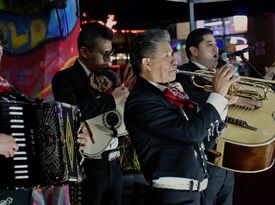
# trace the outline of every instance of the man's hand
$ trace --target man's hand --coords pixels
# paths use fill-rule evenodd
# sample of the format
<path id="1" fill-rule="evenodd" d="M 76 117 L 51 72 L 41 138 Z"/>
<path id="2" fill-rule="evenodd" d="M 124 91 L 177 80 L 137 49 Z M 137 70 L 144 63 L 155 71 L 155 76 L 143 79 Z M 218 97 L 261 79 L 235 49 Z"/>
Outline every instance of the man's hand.
<path id="1" fill-rule="evenodd" d="M 270 66 L 272 67 L 265 67 L 265 72 L 268 73 L 273 73 L 271 74 L 275 75 L 275 65 Z"/>
<path id="2" fill-rule="evenodd" d="M 3 134 L 1 132 L 0 137 L 0 154 L 5 156 L 6 158 L 13 157 L 15 153 L 19 148 L 19 147 L 15 140 L 11 135 Z"/>
<path id="3" fill-rule="evenodd" d="M 238 96 L 234 96 L 230 95 L 226 94 L 228 95 L 225 95 L 225 97 L 228 101 L 228 105 L 230 105 L 235 104 L 238 100 L 239 97 Z"/>
<path id="4" fill-rule="evenodd" d="M 263 106 L 263 101 L 259 101 L 247 98 L 241 97 L 239 97 L 237 101 L 233 104 L 243 107 L 245 107 L 251 109 L 255 109 L 259 108 Z"/>
<path id="5" fill-rule="evenodd" d="M 84 124 L 84 122 L 81 126 L 81 130 L 77 137 L 78 137 L 77 142 L 78 142 L 80 146 L 80 150 L 84 150 L 88 139 L 90 137 L 89 134 L 88 130 Z"/>
<path id="6" fill-rule="evenodd" d="M 265 71 L 266 73 L 264 77 L 266 79 L 270 80 L 274 79 L 275 73 L 275 67 L 274 62 L 271 67 L 265 67 Z"/>
<path id="7" fill-rule="evenodd" d="M 129 94 L 129 90 L 128 89 L 125 85 L 124 82 L 122 85 L 118 87 L 113 90 L 112 95 L 114 98 L 116 105 L 121 105 L 125 104 L 125 102 Z"/>
<path id="8" fill-rule="evenodd" d="M 134 74 L 133 70 L 129 64 L 128 64 L 125 69 L 123 75 L 124 83 L 127 88 L 131 91 L 133 88 L 136 82 L 136 77 L 138 77 Z"/>
<path id="9" fill-rule="evenodd" d="M 227 64 L 218 69 L 214 76 L 213 81 L 212 79 L 213 92 L 216 92 L 224 96 L 228 93 L 228 91 L 232 84 L 233 84 L 240 80 L 240 77 L 236 77 L 232 75 L 235 73 L 235 68 L 231 65 Z"/>

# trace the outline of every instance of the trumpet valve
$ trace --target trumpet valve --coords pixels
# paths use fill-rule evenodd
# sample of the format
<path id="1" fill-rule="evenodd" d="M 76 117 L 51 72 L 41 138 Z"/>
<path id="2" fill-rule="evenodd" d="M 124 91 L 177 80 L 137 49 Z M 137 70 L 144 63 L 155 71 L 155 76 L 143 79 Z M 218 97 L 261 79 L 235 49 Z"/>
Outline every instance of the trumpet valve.
<path id="1" fill-rule="evenodd" d="M 231 95 L 235 95 L 236 93 L 236 89 L 237 91 L 236 85 L 231 85 L 228 91 L 228 94 Z"/>

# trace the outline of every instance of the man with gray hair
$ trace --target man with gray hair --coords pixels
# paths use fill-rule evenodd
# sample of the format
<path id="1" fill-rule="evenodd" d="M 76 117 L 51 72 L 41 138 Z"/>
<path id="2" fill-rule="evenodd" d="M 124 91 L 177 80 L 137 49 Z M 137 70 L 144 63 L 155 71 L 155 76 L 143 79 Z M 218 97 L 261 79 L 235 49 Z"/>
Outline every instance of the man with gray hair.
<path id="1" fill-rule="evenodd" d="M 213 90 L 204 108 L 197 112 L 196 105 L 192 103 L 180 85 L 176 83 L 168 84 L 176 79 L 177 62 L 173 55 L 173 50 L 170 43 L 170 36 L 168 31 L 160 29 L 147 30 L 133 39 L 130 52 L 130 60 L 132 68 L 137 77 L 137 81 L 126 102 L 124 120 L 128 131 L 138 155 L 142 171 L 149 186 L 148 197 L 146 197 L 146 204 L 156 204 L 160 205 L 177 204 L 193 204 L 197 205 L 203 203 L 202 192 L 207 186 L 207 175 L 206 162 L 204 152 L 203 140 L 207 137 L 207 130 L 211 127 L 213 123 L 218 123 L 221 119 L 221 115 L 225 114 L 227 103 L 225 96 L 231 84 L 239 80 L 239 77 L 233 77 L 234 69 L 228 68 L 218 71 L 213 82 Z"/>

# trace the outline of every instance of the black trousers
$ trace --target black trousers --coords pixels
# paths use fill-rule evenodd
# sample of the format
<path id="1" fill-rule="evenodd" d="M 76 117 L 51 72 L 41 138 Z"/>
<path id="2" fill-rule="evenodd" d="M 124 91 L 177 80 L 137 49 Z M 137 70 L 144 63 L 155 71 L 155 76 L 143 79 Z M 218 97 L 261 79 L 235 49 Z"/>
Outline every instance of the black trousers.
<path id="1" fill-rule="evenodd" d="M 209 164 L 208 169 L 209 176 L 207 189 L 204 192 L 204 204 L 207 205 L 232 205 L 233 203 L 234 180 L 234 173 L 218 167 L 216 166 L 210 165 Z"/>
<path id="2" fill-rule="evenodd" d="M 82 205 L 121 205 L 122 191 L 122 174 L 120 168 L 119 162 L 117 159 L 110 161 L 98 159 L 89 159 L 84 162 L 84 170 L 86 177 L 82 183 Z"/>
<path id="3" fill-rule="evenodd" d="M 146 192 L 145 201 L 145 205 L 202 205 L 203 203 L 203 196 L 202 192 L 196 192 L 177 190 L 166 189 L 156 188 L 149 188 L 148 186 L 148 190 Z"/>

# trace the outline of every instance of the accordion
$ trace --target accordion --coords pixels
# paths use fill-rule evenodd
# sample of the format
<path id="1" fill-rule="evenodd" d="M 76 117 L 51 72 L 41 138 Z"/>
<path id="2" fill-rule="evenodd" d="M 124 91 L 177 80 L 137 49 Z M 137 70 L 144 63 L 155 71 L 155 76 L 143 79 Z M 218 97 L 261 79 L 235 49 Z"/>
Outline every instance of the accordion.
<path id="1" fill-rule="evenodd" d="M 78 162 L 77 131 L 79 127 L 79 111 L 76 106 L 71 105 L 59 102 L 32 102 L 10 101 L 0 101 L 0 133 L 4 133 L 12 135 L 15 139 L 19 146 L 19 150 L 15 154 L 13 158 L 6 158 L 0 155 L 0 163 L 3 167 L 0 171 L 0 186 L 3 188 L 30 188 L 48 186 L 65 183 L 71 181 L 78 181 L 81 179 L 79 169 Z"/>

